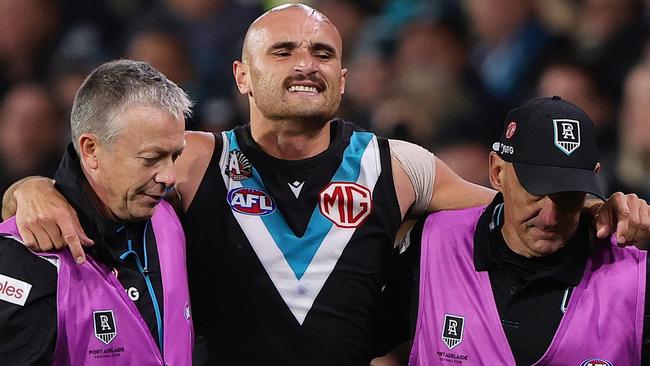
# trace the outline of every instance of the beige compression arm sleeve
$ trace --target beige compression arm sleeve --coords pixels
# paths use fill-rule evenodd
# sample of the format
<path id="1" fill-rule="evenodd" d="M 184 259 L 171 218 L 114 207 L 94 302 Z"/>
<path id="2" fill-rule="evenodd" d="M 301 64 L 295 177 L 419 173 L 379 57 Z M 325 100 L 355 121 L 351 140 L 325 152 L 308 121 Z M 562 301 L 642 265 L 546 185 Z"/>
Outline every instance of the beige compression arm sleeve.
<path id="1" fill-rule="evenodd" d="M 411 216 L 418 215 L 425 213 L 433 195 L 433 189 L 435 178 L 435 158 L 434 154 L 423 148 L 415 144 L 399 140 L 389 140 L 390 149 L 392 158 L 396 160 L 406 173 L 412 183 L 415 193 L 415 200 L 410 211 Z"/>

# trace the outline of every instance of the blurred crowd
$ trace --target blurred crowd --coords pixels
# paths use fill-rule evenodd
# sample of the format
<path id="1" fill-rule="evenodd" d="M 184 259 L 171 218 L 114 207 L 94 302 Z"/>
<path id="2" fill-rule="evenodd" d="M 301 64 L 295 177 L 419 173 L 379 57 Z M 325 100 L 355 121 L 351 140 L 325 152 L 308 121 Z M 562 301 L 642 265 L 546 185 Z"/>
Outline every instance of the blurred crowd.
<path id="1" fill-rule="evenodd" d="M 344 66 L 349 69 L 347 89 L 339 116 L 385 136 L 409 140 L 429 148 L 467 179 L 487 186 L 487 153 L 500 132 L 507 110 L 533 96 L 559 95 L 583 108 L 598 126 L 603 181 L 609 191 L 622 190 L 650 199 L 650 0 L 315 0 L 306 2 L 325 13 L 339 29 L 344 40 Z M 25 175 L 52 175 L 69 136 L 68 116 L 76 90 L 88 72 L 103 62 L 120 57 L 147 61 L 185 89 L 196 103 L 195 112 L 188 122 L 188 129 L 219 131 L 247 122 L 246 99 L 238 95 L 232 79 L 232 61 L 240 57 L 241 42 L 248 25 L 265 10 L 282 2 L 249 0 L 0 0 L 0 190 Z"/>

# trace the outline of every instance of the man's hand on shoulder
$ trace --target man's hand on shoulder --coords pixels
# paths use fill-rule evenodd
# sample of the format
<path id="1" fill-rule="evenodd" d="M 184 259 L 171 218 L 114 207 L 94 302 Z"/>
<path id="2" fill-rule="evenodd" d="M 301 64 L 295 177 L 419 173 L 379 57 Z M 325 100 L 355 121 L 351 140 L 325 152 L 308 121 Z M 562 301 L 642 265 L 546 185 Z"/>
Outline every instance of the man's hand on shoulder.
<path id="1" fill-rule="evenodd" d="M 594 216 L 594 222 L 597 235 L 599 239 L 604 239 L 613 234 L 615 234 L 619 245 L 642 243 L 647 240 L 650 232 L 650 207 L 645 200 L 641 199 L 635 194 L 624 194 L 620 192 L 616 192 L 605 202 L 599 201 L 588 201 L 587 206 Z"/>
<path id="2" fill-rule="evenodd" d="M 16 223 L 24 243 L 27 247 L 34 251 L 46 251 L 54 249 L 59 249 L 67 245 L 78 263 L 82 263 L 86 260 L 82 245 L 92 245 L 93 241 L 86 236 L 79 222 L 76 212 L 61 194 L 55 189 L 53 180 L 42 177 L 25 180 L 14 188 L 13 195 L 16 202 Z"/>

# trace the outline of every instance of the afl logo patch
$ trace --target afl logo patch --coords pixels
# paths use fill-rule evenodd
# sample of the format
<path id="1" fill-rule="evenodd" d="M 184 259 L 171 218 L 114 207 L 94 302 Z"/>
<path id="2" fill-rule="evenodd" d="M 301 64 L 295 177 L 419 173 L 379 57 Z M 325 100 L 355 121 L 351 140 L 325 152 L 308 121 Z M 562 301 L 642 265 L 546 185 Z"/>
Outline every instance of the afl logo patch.
<path id="1" fill-rule="evenodd" d="M 235 212 L 248 215 L 261 216 L 272 213 L 276 208 L 274 203 L 269 194 L 262 190 L 242 187 L 230 190 L 227 196 L 228 203 Z"/>
<path id="2" fill-rule="evenodd" d="M 224 173 L 229 176 L 232 180 L 237 181 L 241 181 L 250 178 L 252 175 L 252 165 L 244 154 L 237 150 L 234 150 L 229 152 L 228 162 L 226 165 L 225 171 Z"/>
<path id="3" fill-rule="evenodd" d="M 612 365 L 614 364 L 609 361 L 602 359 L 588 359 L 581 363 L 580 366 L 614 366 Z"/>

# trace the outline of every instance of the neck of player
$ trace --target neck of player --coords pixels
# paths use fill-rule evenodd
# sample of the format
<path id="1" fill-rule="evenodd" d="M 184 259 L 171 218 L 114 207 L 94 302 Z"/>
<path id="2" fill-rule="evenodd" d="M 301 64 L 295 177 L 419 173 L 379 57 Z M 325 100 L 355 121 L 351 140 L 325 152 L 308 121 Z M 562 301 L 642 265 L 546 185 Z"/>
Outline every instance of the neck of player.
<path id="1" fill-rule="evenodd" d="M 330 121 L 324 122 L 313 122 L 289 120 L 270 120 L 263 118 L 251 118 L 251 133 L 254 140 L 266 153 L 278 159 L 291 160 L 299 160 L 309 158 L 317 155 L 324 151 L 328 148 L 330 141 Z"/>

